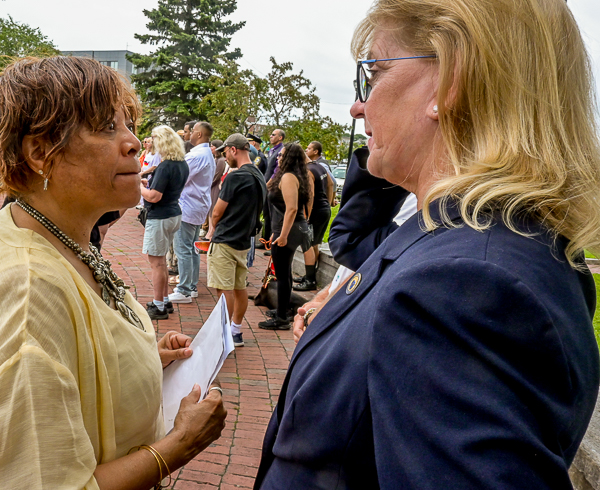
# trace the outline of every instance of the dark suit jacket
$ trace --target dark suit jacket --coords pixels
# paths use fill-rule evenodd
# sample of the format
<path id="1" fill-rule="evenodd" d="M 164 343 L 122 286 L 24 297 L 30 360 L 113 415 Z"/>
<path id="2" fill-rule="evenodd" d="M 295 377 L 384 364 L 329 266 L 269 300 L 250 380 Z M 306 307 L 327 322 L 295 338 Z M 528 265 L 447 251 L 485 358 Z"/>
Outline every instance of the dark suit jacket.
<path id="1" fill-rule="evenodd" d="M 277 148 L 277 150 L 268 158 L 267 169 L 265 175 L 265 181 L 267 182 L 270 180 L 274 173 L 277 165 L 277 156 L 283 147 L 283 144 L 281 147 Z"/>
<path id="2" fill-rule="evenodd" d="M 255 487 L 268 490 L 299 489 L 505 490 L 510 489 L 571 489 L 568 471 L 594 409 L 599 380 L 599 356 L 592 326 L 596 292 L 591 274 L 574 271 L 564 259 L 565 239 L 555 239 L 535 222 L 519 223 L 520 229 L 538 235 L 529 239 L 508 229 L 497 216 L 492 228 L 480 233 L 467 226 L 424 233 L 420 226 L 420 212 L 387 238 L 359 269 L 361 278 L 338 292 L 315 318 L 296 347 L 277 406 L 265 436 L 263 455 Z M 463 223 L 455 205 L 446 209 L 454 223 Z M 431 207 L 432 216 L 440 218 L 436 202 Z"/>
<path id="3" fill-rule="evenodd" d="M 366 170 L 366 161 L 369 155 L 368 149 L 364 147 L 355 151 L 348 167 L 341 198 L 340 209 L 331 226 L 329 237 L 329 246 L 333 256 L 336 261 L 352 270 L 357 270 L 386 238 L 398 228 L 397 224 L 393 222 L 393 218 L 397 215 L 409 192 L 399 186 L 373 176 Z"/>

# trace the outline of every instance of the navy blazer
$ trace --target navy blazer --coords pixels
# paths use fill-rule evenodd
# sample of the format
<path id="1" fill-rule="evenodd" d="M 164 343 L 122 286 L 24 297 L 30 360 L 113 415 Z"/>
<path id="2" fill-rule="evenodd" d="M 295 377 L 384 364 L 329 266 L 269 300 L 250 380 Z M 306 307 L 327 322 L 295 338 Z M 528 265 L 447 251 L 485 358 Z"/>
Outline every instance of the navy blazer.
<path id="1" fill-rule="evenodd" d="M 272 177 L 275 172 L 278 163 L 277 161 L 277 157 L 283 147 L 283 145 L 277 149 L 273 154 L 268 157 L 268 161 L 265 174 L 265 181 L 268 182 Z"/>
<path id="2" fill-rule="evenodd" d="M 340 207 L 339 211 L 332 223 L 329 236 L 329 246 L 333 256 L 336 261 L 352 270 L 357 270 L 386 238 L 399 227 L 393 220 L 398 213 L 409 192 L 401 187 L 371 175 L 366 168 L 366 161 L 369 155 L 367 147 L 361 147 L 354 152 L 347 170 L 346 178 L 342 192 Z"/>
<path id="3" fill-rule="evenodd" d="M 466 226 L 422 232 L 419 212 L 388 238 L 361 267 L 355 277 L 328 302 L 307 329 L 296 348 L 280 396 L 279 403 L 267 429 L 255 488 L 266 490 L 299 489 L 386 489 L 443 490 L 571 489 L 568 471 L 594 409 L 599 383 L 599 354 L 591 323 L 596 304 L 593 276 L 573 270 L 564 258 L 566 239 L 555 239 L 536 223 L 520 223 L 521 230 L 538 234 L 531 239 L 510 231 L 499 218 L 483 233 Z M 456 206 L 446 209 L 454 223 L 463 224 Z M 433 218 L 440 218 L 436 202 L 431 207 Z"/>

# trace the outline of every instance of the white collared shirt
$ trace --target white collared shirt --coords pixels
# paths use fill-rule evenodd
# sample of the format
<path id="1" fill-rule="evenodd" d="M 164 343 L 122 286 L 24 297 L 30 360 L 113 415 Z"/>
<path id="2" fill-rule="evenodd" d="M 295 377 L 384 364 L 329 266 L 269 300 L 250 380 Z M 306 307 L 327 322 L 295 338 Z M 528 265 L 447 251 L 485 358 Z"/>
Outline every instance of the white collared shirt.
<path id="1" fill-rule="evenodd" d="M 202 143 L 192 148 L 185 156 L 185 160 L 189 167 L 189 176 L 183 190 L 179 201 L 182 212 L 182 221 L 195 225 L 202 225 L 205 221 L 209 210 L 211 206 L 211 186 L 215 171 L 216 165 L 209 143 Z"/>

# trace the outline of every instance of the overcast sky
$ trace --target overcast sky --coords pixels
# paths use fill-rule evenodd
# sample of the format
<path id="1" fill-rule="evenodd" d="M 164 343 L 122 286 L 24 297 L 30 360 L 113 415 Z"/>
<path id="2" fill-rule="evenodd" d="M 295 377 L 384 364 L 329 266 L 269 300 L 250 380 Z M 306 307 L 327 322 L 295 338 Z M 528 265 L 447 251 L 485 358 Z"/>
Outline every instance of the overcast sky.
<path id="1" fill-rule="evenodd" d="M 234 21 L 246 20 L 246 25 L 232 38 L 232 46 L 241 48 L 244 57 L 240 60 L 241 67 L 252 69 L 259 75 L 265 75 L 270 69 L 269 56 L 274 56 L 278 62 L 293 61 L 295 71 L 302 70 L 315 86 L 322 102 L 321 112 L 344 124 L 351 124 L 349 109 L 354 97 L 353 81 L 357 67 L 350 54 L 350 42 L 355 27 L 364 16 L 371 4 L 369 0 L 284 0 L 238 0 L 238 9 L 232 17 Z M 129 50 L 148 53 L 150 47 L 139 44 L 134 38 L 134 33 L 145 33 L 147 19 L 141 10 L 155 8 L 159 0 L 103 0 L 99 3 L 80 0 L 0 0 L 0 17 L 10 15 L 17 21 L 37 27 L 62 50 Z M 596 77 L 600 82 L 600 0 L 567 0 L 578 21 L 594 62 Z"/>

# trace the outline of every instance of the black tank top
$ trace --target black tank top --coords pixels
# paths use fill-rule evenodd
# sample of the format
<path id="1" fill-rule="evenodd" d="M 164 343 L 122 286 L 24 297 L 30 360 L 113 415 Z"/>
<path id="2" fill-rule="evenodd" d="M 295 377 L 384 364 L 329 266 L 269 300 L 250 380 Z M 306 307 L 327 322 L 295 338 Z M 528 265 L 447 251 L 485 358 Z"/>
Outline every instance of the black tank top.
<path id="1" fill-rule="evenodd" d="M 269 205 L 271 209 L 271 227 L 277 237 L 281 231 L 286 208 L 284 198 L 281 190 L 278 187 L 274 189 L 269 189 L 267 197 Z M 299 195 L 298 210 L 294 222 L 305 220 L 305 209 L 307 204 L 306 199 L 302 199 Z M 272 211 L 274 207 L 275 211 Z"/>
<path id="2" fill-rule="evenodd" d="M 314 175 L 314 190 L 313 211 L 320 211 L 324 209 L 329 209 L 330 205 L 327 196 L 327 171 L 319 164 L 315 162 L 308 164 L 307 168 Z"/>

